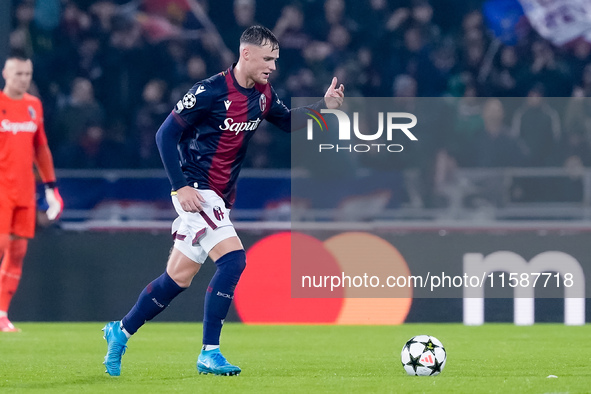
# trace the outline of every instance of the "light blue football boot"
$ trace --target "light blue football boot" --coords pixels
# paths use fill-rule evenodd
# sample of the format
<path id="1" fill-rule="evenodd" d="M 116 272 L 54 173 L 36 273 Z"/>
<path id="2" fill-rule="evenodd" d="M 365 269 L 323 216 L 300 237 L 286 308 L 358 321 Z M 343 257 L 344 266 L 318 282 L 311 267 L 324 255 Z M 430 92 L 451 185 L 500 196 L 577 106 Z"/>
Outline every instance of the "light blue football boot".
<path id="1" fill-rule="evenodd" d="M 200 374 L 207 374 L 211 373 L 216 375 L 233 376 L 241 374 L 241 369 L 237 366 L 230 364 L 221 353 L 219 348 L 207 351 L 202 350 L 198 358 L 197 364 L 197 368 Z"/>
<path id="2" fill-rule="evenodd" d="M 121 359 L 127 348 L 126 344 L 128 339 L 121 329 L 121 321 L 114 321 L 106 324 L 106 326 L 101 330 L 104 331 L 104 337 L 108 344 L 108 350 L 103 363 L 106 367 L 106 372 L 112 376 L 119 376 L 121 371 Z"/>

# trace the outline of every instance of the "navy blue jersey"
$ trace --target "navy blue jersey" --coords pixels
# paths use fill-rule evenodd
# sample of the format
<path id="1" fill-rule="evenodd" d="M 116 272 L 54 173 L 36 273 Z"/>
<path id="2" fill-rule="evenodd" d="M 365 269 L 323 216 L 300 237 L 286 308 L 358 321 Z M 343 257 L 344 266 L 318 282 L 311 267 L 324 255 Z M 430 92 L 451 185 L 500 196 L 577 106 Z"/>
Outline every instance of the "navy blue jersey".
<path id="1" fill-rule="evenodd" d="M 302 119 L 297 122 L 304 125 L 307 109 L 299 108 L 292 110 L 288 109 L 277 96 L 270 84 L 258 84 L 248 89 L 240 86 L 235 79 L 232 66 L 227 70 L 195 84 L 177 104 L 158 132 L 157 141 L 164 165 L 174 190 L 188 185 L 202 189 L 213 190 L 224 199 L 228 208 L 232 206 L 235 200 L 236 185 L 239 173 L 246 154 L 247 144 L 264 118 L 287 132 L 291 131 L 291 115 L 297 115 Z M 310 107 L 317 110 L 322 106 L 323 100 Z"/>

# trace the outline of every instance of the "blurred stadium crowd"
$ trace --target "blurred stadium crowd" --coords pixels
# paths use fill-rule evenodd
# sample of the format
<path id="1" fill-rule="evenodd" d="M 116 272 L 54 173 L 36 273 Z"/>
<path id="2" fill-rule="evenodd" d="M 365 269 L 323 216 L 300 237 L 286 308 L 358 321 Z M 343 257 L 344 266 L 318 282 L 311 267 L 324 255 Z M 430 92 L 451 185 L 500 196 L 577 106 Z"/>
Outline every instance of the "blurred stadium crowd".
<path id="1" fill-rule="evenodd" d="M 457 167 L 544 166 L 591 166 L 591 107 L 585 97 L 591 95 L 591 44 L 581 38 L 559 48 L 538 35 L 524 17 L 514 25 L 511 37 L 498 38 L 486 17 L 485 0 L 308 0 L 271 2 L 258 0 L 101 0 L 13 0 L 13 29 L 9 39 L 10 47 L 31 54 L 35 65 L 34 88 L 44 103 L 47 131 L 57 168 L 162 168 L 154 139 L 156 130 L 181 96 L 197 81 L 227 68 L 236 58 L 240 33 L 251 24 L 262 24 L 272 29 L 281 42 L 280 58 L 271 83 L 287 104 L 290 97 L 321 97 L 333 74 L 346 86 L 347 96 L 380 97 L 446 97 L 447 126 L 424 130 L 424 153 L 411 160 L 400 160 L 395 164 L 402 169 L 434 164 L 440 169 Z M 264 122 L 253 138 L 246 166 L 252 168 L 288 168 L 290 164 L 290 138 Z M 510 105 L 489 97 L 527 97 Z M 370 159 L 356 165 L 381 166 Z M 432 158 L 421 164 L 417 157 Z M 557 102 L 545 97 L 565 97 Z"/>

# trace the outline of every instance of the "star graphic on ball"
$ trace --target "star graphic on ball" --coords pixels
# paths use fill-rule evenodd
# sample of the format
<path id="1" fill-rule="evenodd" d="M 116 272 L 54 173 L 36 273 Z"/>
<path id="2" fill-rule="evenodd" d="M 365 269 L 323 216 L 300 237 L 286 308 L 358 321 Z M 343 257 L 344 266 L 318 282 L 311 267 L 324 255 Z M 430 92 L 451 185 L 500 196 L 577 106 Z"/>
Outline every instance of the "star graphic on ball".
<path id="1" fill-rule="evenodd" d="M 426 367 L 432 370 L 430 371 L 432 371 L 430 375 L 436 374 L 441 372 L 441 370 L 443 363 L 439 363 L 437 359 L 435 358 L 434 364 L 432 366 L 428 366 Z"/>
<path id="2" fill-rule="evenodd" d="M 440 347 L 431 341 L 430 337 L 427 342 L 419 342 L 424 345 L 424 348 L 423 352 L 430 351 L 434 356 L 435 354 L 435 348 Z"/>
<path id="3" fill-rule="evenodd" d="M 416 338 L 414 337 L 407 341 L 404 347 L 405 350 L 406 348 L 409 352 L 410 350 L 411 345 L 415 343 L 419 343 L 420 342 L 413 340 Z"/>
<path id="4" fill-rule="evenodd" d="M 410 358 L 410 361 L 405 364 L 411 366 L 412 366 L 413 369 L 416 374 L 416 372 L 418 367 L 420 367 L 424 366 L 420 361 L 421 355 L 417 356 L 418 357 L 413 357 L 412 354 L 409 354 Z"/>

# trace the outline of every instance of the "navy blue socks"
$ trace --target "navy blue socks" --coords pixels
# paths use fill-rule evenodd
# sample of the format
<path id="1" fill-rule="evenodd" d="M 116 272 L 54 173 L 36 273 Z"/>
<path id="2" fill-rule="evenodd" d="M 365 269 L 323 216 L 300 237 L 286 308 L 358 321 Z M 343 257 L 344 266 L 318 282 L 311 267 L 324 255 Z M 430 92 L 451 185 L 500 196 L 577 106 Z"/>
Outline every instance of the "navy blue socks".
<path id="1" fill-rule="evenodd" d="M 226 254 L 216 261 L 217 269 L 207 289 L 205 297 L 204 319 L 203 326 L 203 345 L 219 345 L 219 340 L 223 322 L 227 314 L 234 295 L 234 290 L 246 265 L 246 255 L 244 250 L 237 250 Z"/>
<path id="2" fill-rule="evenodd" d="M 181 287 L 165 272 L 161 276 L 157 278 L 149 284 L 146 287 L 141 293 L 136 303 L 126 316 L 122 320 L 122 326 L 130 335 L 134 334 L 145 322 L 151 320 L 167 307 L 176 296 L 186 289 Z"/>
<path id="3" fill-rule="evenodd" d="M 207 289 L 205 296 L 203 331 L 203 345 L 219 345 L 220 333 L 234 295 L 235 288 L 246 265 L 246 255 L 244 249 L 228 253 L 220 258 L 216 262 L 217 269 Z M 165 272 L 159 277 L 150 283 L 141 293 L 136 303 L 126 316 L 122 320 L 122 326 L 129 335 L 133 335 L 145 322 L 152 319 L 165 309 L 176 296 L 186 289 L 181 287 Z"/>

